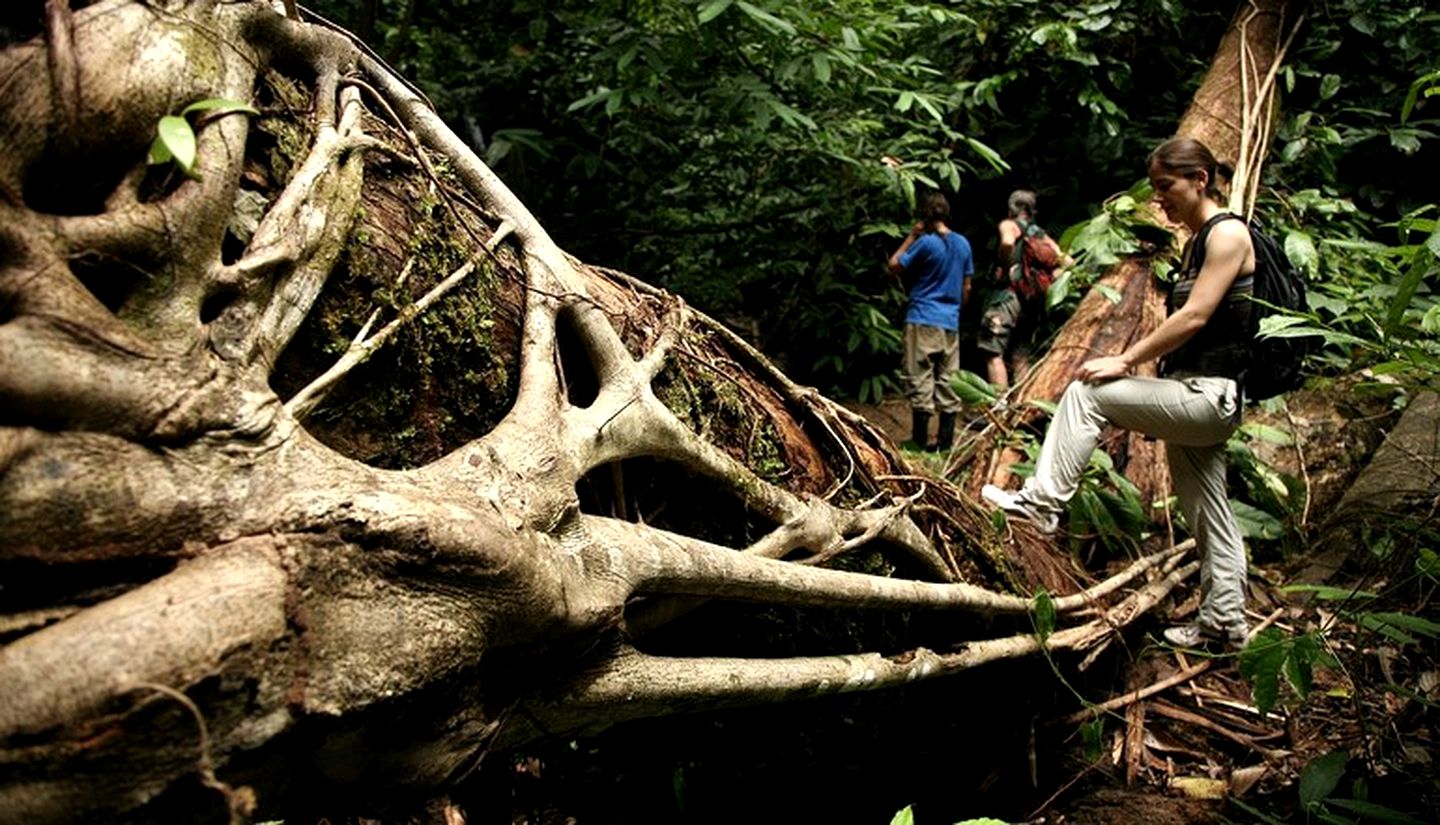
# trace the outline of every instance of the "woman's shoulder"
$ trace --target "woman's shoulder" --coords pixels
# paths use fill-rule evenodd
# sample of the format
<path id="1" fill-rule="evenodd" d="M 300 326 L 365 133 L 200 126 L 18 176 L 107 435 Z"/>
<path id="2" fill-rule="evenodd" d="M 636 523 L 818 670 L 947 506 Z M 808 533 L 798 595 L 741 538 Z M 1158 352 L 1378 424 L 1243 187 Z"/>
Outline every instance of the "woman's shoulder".
<path id="1" fill-rule="evenodd" d="M 1208 252 L 1221 248 L 1232 247 L 1246 248 L 1251 245 L 1250 233 L 1248 224 L 1242 217 L 1226 212 L 1224 219 L 1215 220 L 1206 235 L 1206 248 Z"/>

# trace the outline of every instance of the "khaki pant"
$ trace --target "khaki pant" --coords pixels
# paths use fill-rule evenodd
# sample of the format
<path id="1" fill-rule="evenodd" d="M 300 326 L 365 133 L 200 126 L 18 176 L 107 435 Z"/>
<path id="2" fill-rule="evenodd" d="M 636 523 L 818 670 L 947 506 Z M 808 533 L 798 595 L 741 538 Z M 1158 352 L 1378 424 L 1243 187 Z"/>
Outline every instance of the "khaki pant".
<path id="1" fill-rule="evenodd" d="M 959 337 L 957 332 L 926 325 L 906 323 L 904 334 L 903 370 L 907 400 L 914 411 L 952 413 L 962 410 L 962 403 L 951 384 L 959 369 Z"/>
<path id="2" fill-rule="evenodd" d="M 1067 388 L 1045 437 L 1033 477 L 1027 481 L 1019 497 L 1038 508 L 1058 513 L 1074 494 L 1103 428 L 1108 424 L 1164 439 L 1176 494 L 1202 555 L 1201 585 L 1204 596 L 1197 621 L 1205 626 L 1234 634 L 1245 632 L 1244 589 L 1247 567 L 1245 548 L 1226 491 L 1225 443 L 1239 422 L 1236 382 L 1226 378 L 1198 377 L 1181 379 L 1125 378 L 1094 384 L 1076 381 Z"/>

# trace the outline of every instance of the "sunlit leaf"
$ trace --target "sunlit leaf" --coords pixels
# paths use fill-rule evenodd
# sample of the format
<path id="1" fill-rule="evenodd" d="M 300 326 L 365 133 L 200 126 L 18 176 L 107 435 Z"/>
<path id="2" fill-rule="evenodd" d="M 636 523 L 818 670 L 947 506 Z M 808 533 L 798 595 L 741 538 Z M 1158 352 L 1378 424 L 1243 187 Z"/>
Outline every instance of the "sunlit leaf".
<path id="1" fill-rule="evenodd" d="M 161 118 L 157 126 L 158 140 L 178 166 L 188 174 L 192 171 L 196 156 L 196 137 L 190 124 L 184 117 L 171 115 Z"/>
<path id="2" fill-rule="evenodd" d="M 797 34 L 795 27 L 790 23 L 744 0 L 737 0 L 735 5 L 763 27 L 771 31 L 790 35 Z"/>
<path id="3" fill-rule="evenodd" d="M 733 0 L 711 0 L 702 5 L 698 12 L 697 19 L 700 24 L 704 24 L 712 21 L 732 5 Z"/>
<path id="4" fill-rule="evenodd" d="M 986 144 L 966 135 L 965 141 L 970 148 L 978 154 L 993 168 L 998 172 L 1008 171 L 1011 167 L 1000 154 Z"/>
<path id="5" fill-rule="evenodd" d="M 1294 264 L 1308 273 L 1313 273 L 1318 265 L 1318 255 L 1312 238 L 1307 234 L 1298 230 L 1292 230 L 1286 234 L 1284 244 L 1286 254 Z"/>
<path id="6" fill-rule="evenodd" d="M 1375 593 L 1347 588 L 1324 585 L 1300 584 L 1292 584 L 1281 587 L 1282 592 L 1293 593 L 1308 593 L 1321 600 L 1336 601 L 1347 601 L 1353 599 L 1373 599 L 1379 597 Z"/>
<path id="7" fill-rule="evenodd" d="M 182 116 L 198 113 L 227 114 L 238 112 L 254 115 L 260 114 L 255 108 L 245 102 L 223 98 L 211 98 L 195 102 L 185 107 L 181 112 Z"/>
<path id="8" fill-rule="evenodd" d="M 1294 443 L 1294 439 L 1291 434 L 1275 426 L 1254 422 L 1247 422 L 1240 427 L 1240 431 L 1252 438 L 1278 445 L 1286 446 Z"/>

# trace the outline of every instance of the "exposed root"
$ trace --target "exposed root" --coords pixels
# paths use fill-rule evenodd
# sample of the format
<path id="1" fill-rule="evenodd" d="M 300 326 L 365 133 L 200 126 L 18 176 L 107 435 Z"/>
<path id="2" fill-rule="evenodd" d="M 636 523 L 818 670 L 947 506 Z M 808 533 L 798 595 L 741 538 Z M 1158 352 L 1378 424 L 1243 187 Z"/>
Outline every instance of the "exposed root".
<path id="1" fill-rule="evenodd" d="M 1084 625 L 1055 631 L 1043 641 L 1029 634 L 964 643 L 957 652 L 946 653 L 920 648 L 895 656 L 867 653 L 850 655 L 777 659 L 681 658 L 651 656 L 631 650 L 613 658 L 596 671 L 584 675 L 562 693 L 563 706 L 547 711 L 565 716 L 593 708 L 606 707 L 611 720 L 680 712 L 690 712 L 893 687 L 943 676 L 995 662 L 1051 651 L 1084 650 L 1118 631 L 1143 612 L 1132 608 L 1160 600 L 1179 582 L 1167 578 L 1152 583 L 1131 596 L 1123 607 Z M 962 584 L 930 587 L 963 588 Z"/>

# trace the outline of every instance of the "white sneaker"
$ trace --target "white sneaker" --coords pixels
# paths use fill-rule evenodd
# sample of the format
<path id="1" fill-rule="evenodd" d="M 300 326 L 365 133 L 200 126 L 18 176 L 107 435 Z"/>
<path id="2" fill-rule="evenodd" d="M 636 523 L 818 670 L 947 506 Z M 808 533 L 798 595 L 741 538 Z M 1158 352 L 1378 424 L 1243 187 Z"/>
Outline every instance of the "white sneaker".
<path id="1" fill-rule="evenodd" d="M 1029 520 L 1042 534 L 1052 534 L 1058 529 L 1058 515 L 1052 512 L 1044 511 L 1024 501 L 1016 494 L 993 485 L 987 484 L 982 487 L 981 495 L 983 499 L 1008 513 Z"/>
<path id="2" fill-rule="evenodd" d="M 1221 645 L 1233 651 L 1244 650 L 1249 640 L 1249 634 L 1243 632 L 1237 635 L 1195 623 L 1191 623 L 1165 629 L 1162 634 L 1164 639 L 1170 644 L 1176 647 L 1195 649 L 1201 649 L 1208 646 Z"/>

